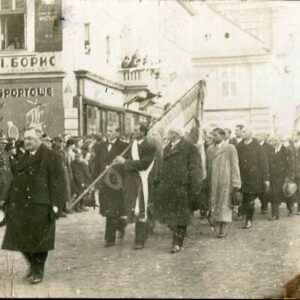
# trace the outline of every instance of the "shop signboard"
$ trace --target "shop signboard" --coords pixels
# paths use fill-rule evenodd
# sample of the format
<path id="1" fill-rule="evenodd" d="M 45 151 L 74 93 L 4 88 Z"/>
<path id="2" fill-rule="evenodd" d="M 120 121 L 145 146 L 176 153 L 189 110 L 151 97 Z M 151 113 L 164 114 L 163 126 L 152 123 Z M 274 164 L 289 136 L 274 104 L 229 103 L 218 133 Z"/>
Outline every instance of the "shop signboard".
<path id="1" fill-rule="evenodd" d="M 0 57 L 0 74 L 21 73 L 38 73 L 58 71 L 61 69 L 61 53 L 50 52 L 48 53 L 42 53 L 44 54 L 36 53 L 24 54 L 4 55 Z"/>
<path id="2" fill-rule="evenodd" d="M 45 132 L 52 136 L 63 133 L 64 124 L 62 83 L 62 79 L 41 79 L 33 81 L 27 80 L 3 81 L 0 80 L 0 128 L 5 134 L 8 122 L 12 122 L 19 130 L 21 134 L 25 128 L 34 127 L 42 129 Z"/>

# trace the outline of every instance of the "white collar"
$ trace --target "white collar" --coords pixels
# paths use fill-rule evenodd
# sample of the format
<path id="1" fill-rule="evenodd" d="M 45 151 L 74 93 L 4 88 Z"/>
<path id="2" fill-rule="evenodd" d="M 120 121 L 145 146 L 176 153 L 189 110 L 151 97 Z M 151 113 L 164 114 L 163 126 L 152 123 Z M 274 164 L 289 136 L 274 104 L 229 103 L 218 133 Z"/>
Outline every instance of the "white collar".
<path id="1" fill-rule="evenodd" d="M 34 156 L 36 154 L 37 150 L 37 149 L 33 151 L 29 151 L 30 153 L 30 155 Z"/>
<path id="2" fill-rule="evenodd" d="M 144 139 L 140 139 L 142 140 L 137 140 L 137 143 L 140 145 L 146 140 Z"/>
<path id="3" fill-rule="evenodd" d="M 244 144 L 248 145 L 252 143 L 253 139 L 251 138 L 249 142 L 246 142 L 244 139 Z"/>
<path id="4" fill-rule="evenodd" d="M 110 141 L 108 139 L 108 143 L 111 144 L 115 144 L 115 143 L 117 140 L 117 138 L 114 139 Z"/>
<path id="5" fill-rule="evenodd" d="M 259 143 L 262 147 L 264 145 L 265 141 L 262 141 Z"/>
<path id="6" fill-rule="evenodd" d="M 237 142 L 240 143 L 243 139 L 244 138 L 236 138 Z"/>
<path id="7" fill-rule="evenodd" d="M 220 148 L 227 142 L 224 140 L 223 141 L 218 144 L 217 143 L 217 148 L 221 149 Z"/>
<path id="8" fill-rule="evenodd" d="M 172 143 L 171 144 L 172 148 L 180 142 L 180 139 L 178 139 L 178 140 Z"/>

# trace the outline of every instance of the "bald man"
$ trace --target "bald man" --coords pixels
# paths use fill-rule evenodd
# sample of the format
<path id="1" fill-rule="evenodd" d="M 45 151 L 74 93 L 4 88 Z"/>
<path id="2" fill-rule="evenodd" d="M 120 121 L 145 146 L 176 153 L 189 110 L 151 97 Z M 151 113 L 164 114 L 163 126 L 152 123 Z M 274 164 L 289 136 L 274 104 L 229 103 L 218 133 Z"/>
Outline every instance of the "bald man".
<path id="1" fill-rule="evenodd" d="M 42 144 L 39 133 L 36 129 L 30 129 L 25 132 L 24 136 L 26 153 L 19 163 L 17 168 L 9 195 L 6 212 L 7 222 L 6 230 L 3 242 L 2 249 L 22 252 L 31 267 L 26 277 L 32 285 L 42 282 L 44 275 L 44 267 L 49 251 L 54 249 L 55 239 L 55 220 L 60 214 L 65 200 L 66 182 L 62 165 L 58 156 L 54 151 Z"/>
<path id="2" fill-rule="evenodd" d="M 269 168 L 267 159 L 266 154 L 264 150 L 254 138 L 253 140 L 252 129 L 245 127 L 243 129 L 243 140 L 239 146 L 238 150 L 240 171 L 242 183 L 243 200 L 242 207 L 242 213 L 246 216 L 244 228 L 248 229 L 251 228 L 254 214 L 255 203 L 255 199 L 267 192 L 270 186 L 269 175 Z"/>

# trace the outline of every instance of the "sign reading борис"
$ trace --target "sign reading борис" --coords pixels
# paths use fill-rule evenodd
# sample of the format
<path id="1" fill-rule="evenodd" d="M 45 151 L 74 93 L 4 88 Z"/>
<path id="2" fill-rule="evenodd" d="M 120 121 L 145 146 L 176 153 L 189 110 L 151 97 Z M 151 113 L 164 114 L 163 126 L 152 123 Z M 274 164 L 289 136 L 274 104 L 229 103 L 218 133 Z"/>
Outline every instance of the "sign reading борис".
<path id="1" fill-rule="evenodd" d="M 21 54 L 2 56 L 0 58 L 0 74 L 11 73 L 44 72 L 55 71 L 59 71 L 60 61 L 60 53 L 55 53 L 51 53 L 35 54 L 25 54 L 21 55 Z"/>

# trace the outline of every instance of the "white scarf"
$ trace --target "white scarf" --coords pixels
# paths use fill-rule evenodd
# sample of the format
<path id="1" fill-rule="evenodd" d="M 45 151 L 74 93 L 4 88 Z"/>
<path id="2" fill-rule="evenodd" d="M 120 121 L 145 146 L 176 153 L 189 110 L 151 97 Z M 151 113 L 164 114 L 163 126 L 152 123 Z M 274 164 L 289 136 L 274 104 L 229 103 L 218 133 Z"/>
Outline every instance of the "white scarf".
<path id="1" fill-rule="evenodd" d="M 145 212 L 145 222 L 147 219 L 147 210 L 149 194 L 148 193 L 148 177 L 151 170 L 153 166 L 154 162 L 154 159 L 148 168 L 148 169 L 143 171 L 139 171 L 139 174 L 141 178 L 143 194 L 144 198 Z M 132 146 L 131 153 L 133 160 L 140 160 L 139 154 L 138 151 L 138 144 L 137 140 L 134 140 Z M 135 215 L 139 215 L 140 211 L 139 202 L 139 194 L 136 200 L 135 211 Z M 142 221 L 144 220 L 139 220 Z"/>

